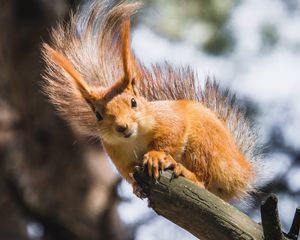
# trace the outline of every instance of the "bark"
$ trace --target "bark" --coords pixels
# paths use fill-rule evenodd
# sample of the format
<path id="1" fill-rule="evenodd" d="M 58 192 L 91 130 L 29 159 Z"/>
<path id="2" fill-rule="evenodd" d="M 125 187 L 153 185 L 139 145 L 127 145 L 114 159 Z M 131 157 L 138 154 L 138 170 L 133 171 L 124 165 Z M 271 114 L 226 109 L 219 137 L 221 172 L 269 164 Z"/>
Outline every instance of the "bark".
<path id="1" fill-rule="evenodd" d="M 271 195 L 262 205 L 261 207 L 262 219 L 262 223 L 264 234 L 266 240 L 280 240 L 285 239 L 281 230 L 281 226 L 279 218 L 279 215 L 277 207 L 277 199 L 275 195 Z"/>
<path id="2" fill-rule="evenodd" d="M 271 211 L 266 211 L 263 220 L 263 225 L 269 225 L 263 230 L 262 226 L 234 207 L 203 188 L 200 188 L 185 178 L 181 177 L 173 179 L 172 171 L 168 170 L 162 172 L 157 182 L 148 177 L 147 171 L 137 167 L 134 177 L 148 198 L 150 207 L 158 214 L 163 216 L 191 233 L 195 236 L 201 239 L 212 240 L 249 240 L 278 239 L 282 240 L 289 239 L 294 239 L 294 235 L 297 235 L 299 231 L 298 220 L 295 220 L 294 226 L 291 231 L 294 234 L 293 237 L 281 232 L 280 224 L 274 224 L 274 222 L 279 223 L 278 215 L 272 210 L 274 206 L 272 203 L 273 194 L 268 198 L 263 208 L 269 209 Z M 275 231 L 277 238 L 266 238 Z M 266 235 L 263 232 L 267 230 Z"/>
<path id="3" fill-rule="evenodd" d="M 292 224 L 292 225 L 288 234 L 289 237 L 294 240 L 297 240 L 298 238 L 300 226 L 300 207 L 298 207 L 295 212 L 294 218 Z"/>

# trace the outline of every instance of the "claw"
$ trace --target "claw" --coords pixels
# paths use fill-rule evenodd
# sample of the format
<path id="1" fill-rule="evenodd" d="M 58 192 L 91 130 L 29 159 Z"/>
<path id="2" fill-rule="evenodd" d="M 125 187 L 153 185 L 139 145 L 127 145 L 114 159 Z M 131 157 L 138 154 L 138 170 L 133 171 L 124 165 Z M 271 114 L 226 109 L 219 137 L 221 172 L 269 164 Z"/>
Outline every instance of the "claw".
<path id="1" fill-rule="evenodd" d="M 175 173 L 173 171 L 170 179 L 171 182 L 175 177 Z"/>
<path id="2" fill-rule="evenodd" d="M 180 163 L 176 162 L 172 157 L 172 156 L 165 152 L 152 150 L 145 154 L 143 158 L 143 166 L 148 169 L 148 173 L 150 177 L 152 177 L 156 182 L 163 170 L 169 169 L 173 169 L 173 172 L 170 180 L 172 180 L 177 177 L 182 176 L 196 183 L 200 186 L 204 186 L 203 182 L 198 180 L 197 176 L 192 172 L 186 168 Z"/>
<path id="3" fill-rule="evenodd" d="M 150 177 L 152 177 L 156 180 L 158 179 L 160 175 L 162 170 L 164 170 L 168 167 L 172 165 L 174 165 L 175 160 L 168 154 L 164 152 L 156 151 L 152 150 L 154 151 L 149 151 L 148 153 L 144 155 L 143 164 L 144 167 L 148 169 L 148 173 Z"/>
<path id="4" fill-rule="evenodd" d="M 158 164 L 159 166 L 158 162 L 160 162 L 156 159 L 154 159 L 152 163 L 153 165 L 152 164 L 153 170 L 153 175 L 155 179 L 158 179 L 159 175 L 159 168 Z"/>
<path id="5" fill-rule="evenodd" d="M 177 177 L 181 175 L 182 175 L 182 170 L 181 165 L 177 164 L 176 164 L 174 168 L 174 173 L 175 177 Z"/>

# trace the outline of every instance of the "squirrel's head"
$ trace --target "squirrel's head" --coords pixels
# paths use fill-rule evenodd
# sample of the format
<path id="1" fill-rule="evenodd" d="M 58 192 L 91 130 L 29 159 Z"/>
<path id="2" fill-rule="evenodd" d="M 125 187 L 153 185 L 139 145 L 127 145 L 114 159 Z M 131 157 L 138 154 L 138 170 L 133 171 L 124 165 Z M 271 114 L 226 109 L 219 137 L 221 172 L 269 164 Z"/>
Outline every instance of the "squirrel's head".
<path id="1" fill-rule="evenodd" d="M 104 141 L 111 144 L 135 140 L 139 136 L 146 134 L 151 130 L 152 122 L 151 115 L 147 114 L 148 108 L 148 102 L 130 87 L 121 91 L 115 86 L 108 89 L 103 90 L 101 97 L 92 103 L 92 108 L 95 115 L 95 119 L 98 123 L 99 129 L 98 128 L 99 134 Z"/>
<path id="2" fill-rule="evenodd" d="M 65 56 L 52 48 L 48 45 L 44 43 L 44 51 L 48 58 L 70 75 L 72 80 L 72 84 L 74 88 L 88 104 L 95 117 L 94 119 L 97 123 L 92 125 L 97 127 L 90 131 L 97 131 L 97 133 L 103 140 L 112 144 L 122 141 L 130 141 L 138 136 L 146 134 L 151 126 L 152 121 L 150 118 L 151 114 L 146 114 L 148 110 L 147 100 L 140 96 L 135 82 L 140 78 L 140 71 L 139 66 L 132 53 L 130 47 L 130 20 L 125 20 L 122 26 L 120 37 L 120 50 L 123 68 L 123 75 L 113 85 L 106 88 L 104 87 L 93 88 L 89 86 L 72 64 Z"/>

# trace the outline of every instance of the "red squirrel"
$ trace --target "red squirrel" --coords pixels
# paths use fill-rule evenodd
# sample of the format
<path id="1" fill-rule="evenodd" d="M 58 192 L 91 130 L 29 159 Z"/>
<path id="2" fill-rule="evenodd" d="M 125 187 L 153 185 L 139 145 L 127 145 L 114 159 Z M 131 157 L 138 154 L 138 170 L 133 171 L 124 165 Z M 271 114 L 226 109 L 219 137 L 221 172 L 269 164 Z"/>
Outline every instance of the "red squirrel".
<path id="1" fill-rule="evenodd" d="M 241 198 L 251 191 L 256 177 L 255 152 L 256 134 L 234 100 L 234 96 L 229 91 L 221 91 L 215 82 L 208 80 L 203 89 L 197 86 L 199 81 L 193 71 L 188 68 L 177 68 L 168 64 L 154 65 L 149 68 L 140 63 L 132 51 L 130 41 L 130 19 L 139 7 L 139 3 L 129 3 L 123 2 L 116 5 L 109 5 L 103 1 L 94 1 L 87 10 L 73 14 L 68 24 L 61 24 L 52 31 L 52 41 L 50 45 L 44 43 L 43 51 L 46 67 L 44 90 L 51 101 L 66 120 L 78 131 L 85 134 L 100 137 L 105 150 L 122 176 L 137 189 L 139 188 L 132 177 L 135 165 L 143 165 L 147 167 L 149 175 L 155 179 L 159 178 L 160 170 L 173 169 L 175 176 L 182 176 L 226 200 Z"/>

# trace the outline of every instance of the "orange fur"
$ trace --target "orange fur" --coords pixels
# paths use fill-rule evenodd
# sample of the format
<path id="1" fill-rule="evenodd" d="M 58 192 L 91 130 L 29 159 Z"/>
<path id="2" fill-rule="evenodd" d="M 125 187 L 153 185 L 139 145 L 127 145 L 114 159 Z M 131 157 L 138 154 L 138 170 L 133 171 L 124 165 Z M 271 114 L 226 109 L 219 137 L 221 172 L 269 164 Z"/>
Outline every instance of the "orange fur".
<path id="1" fill-rule="evenodd" d="M 249 183 L 253 181 L 255 176 L 254 168 L 238 149 L 230 133 L 222 121 L 213 113 L 199 103 L 191 101 L 170 101 L 148 102 L 141 97 L 135 97 L 141 108 L 138 112 L 132 111 L 129 100 L 133 96 L 133 93 L 123 93 L 111 100 L 106 106 L 108 115 L 113 116 L 113 120 L 106 119 L 99 125 L 105 128 L 112 125 L 107 136 L 102 136 L 103 143 L 106 150 L 121 174 L 130 182 L 132 182 L 130 175 L 134 170 L 134 165 L 141 165 L 143 160 L 148 169 L 150 174 L 157 178 L 158 169 L 164 169 L 165 165 L 171 166 L 178 174 L 186 177 L 201 186 L 205 186 L 207 189 L 226 200 L 236 197 L 242 196 Z M 133 132 L 140 131 L 128 139 L 114 131 L 114 126 L 119 124 L 128 125 Z M 144 118 L 140 121 L 136 114 L 141 114 Z M 164 157 L 166 153 L 170 157 Z M 154 155 L 150 153 L 156 151 Z"/>
<path id="2" fill-rule="evenodd" d="M 71 24 L 65 28 L 60 27 L 53 35 L 55 50 L 44 44 L 44 52 L 47 65 L 47 70 L 45 90 L 51 100 L 63 114 L 66 119 L 79 129 L 84 129 L 85 133 L 96 135 L 100 137 L 108 154 L 123 177 L 136 186 L 132 178 L 132 173 L 135 165 L 143 165 L 147 166 L 149 174 L 155 178 L 159 178 L 159 170 L 169 168 L 174 170 L 175 175 L 181 175 L 227 200 L 244 196 L 251 188 L 257 173 L 253 162 L 255 137 L 242 113 L 233 103 L 233 97 L 228 93 L 222 94 L 216 84 L 208 82 L 204 91 L 197 90 L 195 74 L 189 69 L 174 69 L 171 65 L 161 66 L 156 66 L 149 70 L 137 61 L 130 47 L 130 16 L 138 6 L 134 4 L 121 3 L 106 11 L 99 22 L 95 14 L 97 7 L 101 10 L 108 8 L 97 6 L 90 9 L 86 21 L 87 25 L 79 35 L 75 30 L 76 22 L 83 18 L 78 16 L 73 17 Z M 74 82 L 85 100 L 93 99 L 91 109 L 79 99 L 73 88 L 64 88 L 69 82 Z M 100 26 L 99 36 L 95 37 L 93 26 Z M 66 104 L 65 97 L 73 100 L 76 105 Z M 62 69 L 67 72 L 68 76 L 62 73 Z M 95 45 L 99 47 L 95 55 Z M 76 64 L 77 72 L 72 64 Z"/>

